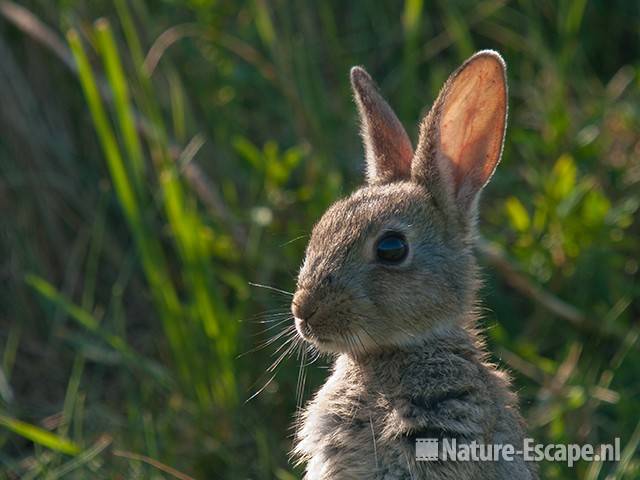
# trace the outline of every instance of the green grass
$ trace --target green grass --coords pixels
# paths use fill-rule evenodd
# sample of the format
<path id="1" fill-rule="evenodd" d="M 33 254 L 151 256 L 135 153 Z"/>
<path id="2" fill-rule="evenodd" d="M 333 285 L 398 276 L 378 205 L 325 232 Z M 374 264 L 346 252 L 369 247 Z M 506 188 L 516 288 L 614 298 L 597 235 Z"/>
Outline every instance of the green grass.
<path id="1" fill-rule="evenodd" d="M 20 4 L 51 29 L 77 67 L 73 73 L 49 49 L 56 41 L 16 28 L 4 3 L 0 49 L 0 251 L 5 252 L 0 269 L 0 478 L 245 478 L 289 480 L 301 476 L 287 461 L 293 413 L 296 409 L 300 360 L 294 355 L 280 365 L 272 382 L 248 402 L 267 382 L 282 340 L 258 349 L 287 322 L 289 295 L 252 284 L 292 291 L 310 228 L 330 203 L 362 182 L 362 153 L 348 81 L 348 67 L 359 63 L 369 70 L 415 139 L 417 120 L 451 70 L 476 49 L 497 48 L 507 59 L 510 85 L 510 118 L 503 160 L 483 199 L 481 231 L 490 246 L 509 262 L 506 268 L 491 256 L 481 256 L 485 277 L 483 322 L 494 357 L 511 371 L 533 436 L 543 443 L 607 443 L 619 435 L 624 449 L 620 463 L 579 463 L 573 470 L 559 464 L 541 464 L 544 479 L 630 479 L 640 477 L 638 414 L 640 407 L 638 324 L 640 317 L 639 255 L 640 161 L 640 6 L 626 1 L 484 1 L 320 2 L 316 5 L 285 1 L 58 1 L 28 0 Z M 321 361 L 309 368 L 304 398 L 308 399 L 327 374 Z"/>

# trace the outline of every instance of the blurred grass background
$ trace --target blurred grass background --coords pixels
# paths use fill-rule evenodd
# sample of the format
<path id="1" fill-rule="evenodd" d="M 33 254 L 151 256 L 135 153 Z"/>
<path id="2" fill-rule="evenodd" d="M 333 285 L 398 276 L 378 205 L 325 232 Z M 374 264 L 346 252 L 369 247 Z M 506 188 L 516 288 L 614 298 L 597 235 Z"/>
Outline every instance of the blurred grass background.
<path id="1" fill-rule="evenodd" d="M 306 399 L 326 377 L 326 360 L 309 365 L 306 385 L 298 382 L 300 362 L 293 354 L 273 373 L 268 367 L 288 348 L 281 338 L 259 349 L 287 323 L 288 295 L 251 285 L 260 283 L 291 292 L 310 228 L 327 206 L 362 182 L 362 154 L 347 72 L 354 63 L 367 66 L 415 140 L 417 120 L 451 71 L 478 48 L 497 48 L 507 60 L 510 85 L 510 118 L 503 161 L 483 198 L 480 255 L 484 270 L 484 324 L 495 359 L 511 370 L 534 439 L 548 443 L 608 443 L 621 436 L 624 455 L 619 463 L 542 464 L 542 479 L 640 479 L 640 355 L 638 342 L 640 229 L 640 3 L 622 0 L 532 1 L 528 0 L 353 2 L 178 0 L 26 0 L 18 3 L 0 1 L 0 220 L 0 478 L 213 478 L 294 479 L 301 474 L 287 463 L 292 419 L 302 389 Z"/>

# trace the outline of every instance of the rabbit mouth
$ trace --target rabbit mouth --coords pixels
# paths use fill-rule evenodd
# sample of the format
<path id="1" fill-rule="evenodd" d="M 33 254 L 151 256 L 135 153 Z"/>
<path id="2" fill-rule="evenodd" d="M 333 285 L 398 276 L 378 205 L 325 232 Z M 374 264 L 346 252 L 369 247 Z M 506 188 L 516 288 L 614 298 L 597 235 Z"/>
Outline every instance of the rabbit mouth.
<path id="1" fill-rule="evenodd" d="M 330 353 L 345 353 L 362 354 L 367 352 L 368 348 L 352 334 L 330 335 L 323 335 L 318 333 L 302 321 L 296 318 L 296 330 L 301 338 L 321 352 Z"/>
<path id="2" fill-rule="evenodd" d="M 319 337 L 315 336 L 303 336 L 302 338 L 320 352 L 327 353 L 340 353 L 345 351 L 341 344 L 335 340 L 328 337 Z"/>
<path id="3" fill-rule="evenodd" d="M 333 337 L 319 334 L 305 321 L 296 317 L 295 318 L 295 326 L 298 334 L 302 339 L 311 344 L 321 351 L 334 352 L 340 350 L 340 345 Z"/>
<path id="4" fill-rule="evenodd" d="M 331 343 L 332 341 L 330 338 L 323 336 L 318 335 L 317 333 L 313 332 L 309 325 L 305 320 L 295 317 L 295 326 L 298 333 L 303 339 L 311 343 Z"/>

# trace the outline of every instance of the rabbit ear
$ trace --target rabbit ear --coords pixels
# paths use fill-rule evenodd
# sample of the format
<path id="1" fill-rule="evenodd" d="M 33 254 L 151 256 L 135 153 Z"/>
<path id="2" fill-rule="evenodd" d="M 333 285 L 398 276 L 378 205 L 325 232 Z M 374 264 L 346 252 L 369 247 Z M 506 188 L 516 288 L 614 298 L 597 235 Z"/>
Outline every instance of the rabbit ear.
<path id="1" fill-rule="evenodd" d="M 501 157 L 507 117 L 507 92 L 505 63 L 497 52 L 486 50 L 476 53 L 452 74 L 445 84 L 431 110 L 421 123 L 418 146 L 412 165 L 412 178 L 416 181 L 425 184 L 449 206 L 452 202 L 459 211 L 473 213 L 478 194 L 490 179 Z"/>
<path id="2" fill-rule="evenodd" d="M 404 128 L 391 108 L 379 93 L 375 84 L 367 72 L 359 67 L 353 67 L 350 74 L 351 82 L 361 121 L 361 132 L 365 149 L 367 166 L 367 180 L 369 184 L 380 183 L 387 183 L 398 180 L 410 178 L 413 149 L 409 138 Z"/>

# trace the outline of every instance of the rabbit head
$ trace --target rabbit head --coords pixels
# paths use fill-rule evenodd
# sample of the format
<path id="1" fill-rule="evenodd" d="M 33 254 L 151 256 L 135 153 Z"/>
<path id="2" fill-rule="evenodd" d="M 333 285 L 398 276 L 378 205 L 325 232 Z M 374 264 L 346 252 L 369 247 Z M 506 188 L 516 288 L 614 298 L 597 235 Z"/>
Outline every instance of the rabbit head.
<path id="1" fill-rule="evenodd" d="M 322 351 L 360 353 L 413 343 L 436 328 L 463 321 L 472 308 L 476 286 L 475 263 L 472 250 L 479 194 L 492 175 L 501 157 L 507 114 L 507 91 L 504 60 L 495 51 L 482 51 L 475 54 L 450 76 L 430 111 L 420 123 L 418 144 L 415 153 L 407 133 L 386 101 L 382 98 L 370 76 L 360 66 L 351 69 L 351 82 L 361 121 L 366 158 L 366 184 L 350 196 L 335 203 L 314 227 L 299 276 L 292 307 L 298 333 Z"/>

